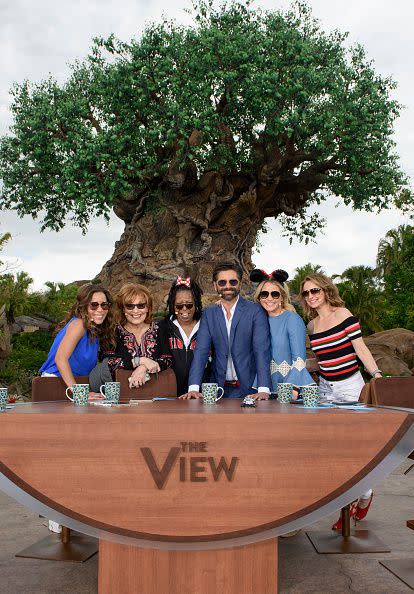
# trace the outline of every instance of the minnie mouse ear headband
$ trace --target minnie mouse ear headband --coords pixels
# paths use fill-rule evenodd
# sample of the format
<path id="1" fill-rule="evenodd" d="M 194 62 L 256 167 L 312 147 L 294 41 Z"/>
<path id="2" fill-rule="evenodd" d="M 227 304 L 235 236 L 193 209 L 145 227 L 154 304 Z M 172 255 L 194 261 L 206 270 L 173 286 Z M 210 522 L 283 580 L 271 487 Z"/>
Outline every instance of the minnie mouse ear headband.
<path id="1" fill-rule="evenodd" d="M 290 277 L 287 272 L 281 269 L 275 270 L 269 274 L 263 270 L 259 269 L 254 269 L 250 274 L 250 279 L 252 282 L 259 283 L 263 281 L 270 281 L 274 280 L 282 284 Z"/>

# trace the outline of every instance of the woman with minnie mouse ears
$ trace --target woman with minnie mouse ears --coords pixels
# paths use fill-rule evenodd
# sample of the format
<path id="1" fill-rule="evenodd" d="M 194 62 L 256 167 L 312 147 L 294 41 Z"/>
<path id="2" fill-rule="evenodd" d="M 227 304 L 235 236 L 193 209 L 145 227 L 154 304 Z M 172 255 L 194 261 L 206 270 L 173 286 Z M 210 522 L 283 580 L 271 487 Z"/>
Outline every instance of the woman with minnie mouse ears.
<path id="1" fill-rule="evenodd" d="M 254 294 L 254 300 L 261 305 L 268 315 L 271 339 L 271 366 L 272 392 L 277 393 L 278 383 L 291 383 L 295 388 L 293 398 L 297 398 L 300 387 L 315 383 L 306 369 L 306 328 L 302 319 L 295 311 L 293 306 L 290 302 L 288 287 L 285 283 L 288 278 L 288 272 L 278 269 L 269 274 L 259 269 L 254 269 L 250 275 L 250 281 L 259 283 Z"/>

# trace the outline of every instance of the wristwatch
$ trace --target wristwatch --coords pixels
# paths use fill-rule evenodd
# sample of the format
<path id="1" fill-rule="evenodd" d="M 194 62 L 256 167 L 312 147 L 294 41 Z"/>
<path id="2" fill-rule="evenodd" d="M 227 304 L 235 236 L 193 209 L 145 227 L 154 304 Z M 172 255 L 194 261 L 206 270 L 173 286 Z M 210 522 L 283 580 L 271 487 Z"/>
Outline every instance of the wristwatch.
<path id="1" fill-rule="evenodd" d="M 139 356 L 135 356 L 132 361 L 133 363 L 134 368 L 137 368 L 139 366 L 140 362 L 140 358 Z"/>

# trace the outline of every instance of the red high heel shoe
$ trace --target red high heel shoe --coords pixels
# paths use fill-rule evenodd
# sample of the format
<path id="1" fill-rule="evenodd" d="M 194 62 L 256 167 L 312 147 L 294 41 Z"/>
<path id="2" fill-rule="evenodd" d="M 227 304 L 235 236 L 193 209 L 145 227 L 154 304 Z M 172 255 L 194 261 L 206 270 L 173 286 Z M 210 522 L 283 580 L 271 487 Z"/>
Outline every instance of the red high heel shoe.
<path id="1" fill-rule="evenodd" d="M 373 494 L 372 492 L 367 505 L 367 506 L 363 508 L 361 508 L 359 504 L 359 499 L 356 508 L 356 512 L 354 516 L 355 523 L 358 521 L 363 520 L 366 516 L 371 505 L 373 498 Z"/>
<path id="2" fill-rule="evenodd" d="M 355 517 L 357 510 L 358 500 L 356 500 L 350 504 L 350 517 L 351 519 Z M 332 530 L 342 531 L 342 514 L 340 514 L 339 518 L 336 523 L 335 522 L 332 526 Z"/>

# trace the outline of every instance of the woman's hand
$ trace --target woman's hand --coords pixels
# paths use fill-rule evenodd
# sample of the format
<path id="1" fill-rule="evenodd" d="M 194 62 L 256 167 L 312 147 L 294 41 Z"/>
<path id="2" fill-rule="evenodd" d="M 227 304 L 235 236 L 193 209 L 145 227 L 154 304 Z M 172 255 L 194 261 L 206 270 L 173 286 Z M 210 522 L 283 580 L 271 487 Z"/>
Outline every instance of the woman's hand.
<path id="1" fill-rule="evenodd" d="M 97 392 L 90 392 L 89 395 L 88 400 L 91 401 L 104 400 L 105 398 L 101 393 Z"/>
<path id="2" fill-rule="evenodd" d="M 145 357 L 140 357 L 140 365 L 143 365 L 149 373 L 156 373 L 160 371 L 160 367 L 158 363 L 149 358 Z"/>
<path id="3" fill-rule="evenodd" d="M 145 378 L 147 370 L 145 366 L 146 365 L 140 364 L 132 373 L 130 377 L 128 379 L 130 388 L 143 386 L 145 384 L 146 380 Z"/>

